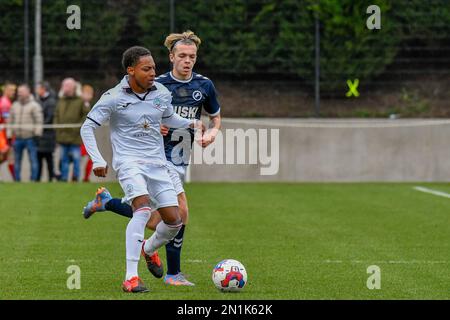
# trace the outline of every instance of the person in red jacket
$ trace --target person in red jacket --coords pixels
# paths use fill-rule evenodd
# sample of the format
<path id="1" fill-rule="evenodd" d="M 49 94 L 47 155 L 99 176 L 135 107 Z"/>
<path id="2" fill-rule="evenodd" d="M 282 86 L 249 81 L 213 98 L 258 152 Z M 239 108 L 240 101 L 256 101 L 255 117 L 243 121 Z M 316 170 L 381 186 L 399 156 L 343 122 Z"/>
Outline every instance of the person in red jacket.
<path id="1" fill-rule="evenodd" d="M 86 84 L 82 86 L 82 91 L 81 98 L 83 99 L 85 108 L 89 111 L 90 110 L 92 105 L 92 101 L 94 97 L 94 90 L 92 86 L 87 84 Z M 83 182 L 89 182 L 93 166 L 93 163 L 87 152 L 85 147 L 83 143 L 81 145 L 81 156 L 83 157 L 87 156 L 88 159 L 85 168 Z"/>
<path id="2" fill-rule="evenodd" d="M 3 94 L 0 98 L 0 124 L 4 124 L 8 121 L 10 109 L 15 98 L 17 88 L 15 84 L 11 83 L 5 83 L 3 90 Z M 10 173 L 13 179 L 15 178 L 14 173 L 14 162 L 12 150 L 11 146 L 11 142 L 7 138 L 6 129 L 0 129 L 0 164 L 9 159 L 8 168 Z"/>

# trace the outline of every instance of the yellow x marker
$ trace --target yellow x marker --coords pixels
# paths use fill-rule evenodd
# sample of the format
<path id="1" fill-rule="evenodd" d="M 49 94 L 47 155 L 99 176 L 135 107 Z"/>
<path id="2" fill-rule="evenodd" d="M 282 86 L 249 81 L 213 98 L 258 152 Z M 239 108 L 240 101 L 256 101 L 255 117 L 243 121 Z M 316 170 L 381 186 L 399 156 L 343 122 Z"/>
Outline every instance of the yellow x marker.
<path id="1" fill-rule="evenodd" d="M 355 97 L 359 97 L 359 93 L 357 90 L 357 89 L 359 85 L 359 79 L 355 79 L 353 83 L 351 80 L 347 80 L 347 84 L 349 88 L 349 90 L 346 94 L 347 97 L 351 97 L 353 94 Z"/>

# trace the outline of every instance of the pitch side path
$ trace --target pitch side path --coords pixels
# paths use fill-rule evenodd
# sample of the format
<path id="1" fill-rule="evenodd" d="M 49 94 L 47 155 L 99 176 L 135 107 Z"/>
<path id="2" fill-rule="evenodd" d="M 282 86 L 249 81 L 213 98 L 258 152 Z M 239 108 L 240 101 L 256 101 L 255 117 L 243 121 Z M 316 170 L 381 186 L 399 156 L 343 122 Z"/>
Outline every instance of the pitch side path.
<path id="1" fill-rule="evenodd" d="M 186 304 L 193 307 L 208 303 L 222 311 L 222 304 L 239 300 L 245 305 L 269 305 L 272 300 L 378 300 L 382 299 L 417 300 L 448 300 L 450 296 L 450 199 L 427 192 L 422 192 L 415 187 L 450 194 L 450 184 L 411 183 L 309 184 L 265 183 L 258 184 L 232 183 L 193 183 L 185 185 L 190 205 L 190 221 L 185 233 L 181 268 L 197 286 L 193 287 L 171 287 L 152 277 L 141 262 L 139 272 L 151 292 L 137 295 L 122 293 L 121 288 L 124 274 L 125 230 L 128 220 L 113 213 L 97 213 L 87 221 L 80 214 L 85 203 L 91 200 L 99 184 L 46 183 L 0 183 L 0 223 L 1 227 L 0 282 L 0 300 L 175 300 L 162 303 L 170 304 L 170 312 L 175 313 Z M 211 272 L 216 263 L 228 257 L 243 262 L 248 272 L 248 283 L 241 293 L 230 294 L 218 292 L 211 281 Z M 118 183 L 105 184 L 114 196 L 123 196 Z M 161 258 L 165 262 L 165 250 L 160 250 Z"/>

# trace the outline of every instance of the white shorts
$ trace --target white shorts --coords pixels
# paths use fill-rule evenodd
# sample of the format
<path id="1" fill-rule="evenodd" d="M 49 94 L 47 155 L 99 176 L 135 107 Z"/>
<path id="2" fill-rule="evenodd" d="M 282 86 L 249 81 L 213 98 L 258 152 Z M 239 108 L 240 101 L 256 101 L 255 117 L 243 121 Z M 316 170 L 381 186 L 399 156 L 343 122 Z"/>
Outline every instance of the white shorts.
<path id="1" fill-rule="evenodd" d="M 154 210 L 161 208 L 173 206 L 178 206 L 177 195 L 174 188 L 171 177 L 170 177 L 166 166 L 151 164 L 140 164 L 135 162 L 121 166 L 118 172 L 118 180 L 125 194 L 125 195 L 122 201 L 131 205 L 132 200 L 138 196 L 149 195 L 151 209 Z"/>
<path id="2" fill-rule="evenodd" d="M 186 171 L 187 166 L 177 166 L 172 163 L 168 160 L 167 165 L 168 171 L 177 195 L 178 195 L 185 192 L 183 185 L 185 179 Z"/>

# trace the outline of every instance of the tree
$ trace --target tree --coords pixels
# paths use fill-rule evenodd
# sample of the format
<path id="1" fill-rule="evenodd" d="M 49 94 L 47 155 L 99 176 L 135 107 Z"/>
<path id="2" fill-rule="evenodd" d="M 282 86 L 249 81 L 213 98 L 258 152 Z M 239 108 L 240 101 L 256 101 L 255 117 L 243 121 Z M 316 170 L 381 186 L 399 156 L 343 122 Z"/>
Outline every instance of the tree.
<path id="1" fill-rule="evenodd" d="M 347 89 L 346 80 L 351 79 L 362 79 L 369 81 L 384 71 L 388 65 L 392 63 L 398 51 L 401 37 L 396 30 L 393 20 L 387 18 L 391 10 L 390 0 L 370 1 L 361 1 L 343 0 L 338 2 L 330 0 L 321 0 L 318 5 L 312 5 L 311 10 L 319 16 L 321 27 L 321 83 L 323 90 L 337 90 L 341 92 Z M 367 7 L 373 3 L 380 7 L 382 14 L 382 26 L 380 30 L 369 30 L 366 25 L 366 21 L 370 16 L 366 13 Z"/>
<path id="2" fill-rule="evenodd" d="M 1 19 L 0 28 L 0 65 L 5 66 L 16 67 L 23 64 L 24 48 L 24 19 L 23 15 L 24 11 L 23 6 L 23 0 L 12 0 L 10 1 L 0 1 L 0 8 Z"/>
<path id="3" fill-rule="evenodd" d="M 108 62 L 108 53 L 116 45 L 125 24 L 125 18 L 118 9 L 114 7 L 107 1 L 54 0 L 43 2 L 42 9 L 42 44 L 45 63 L 66 66 L 70 63 L 98 63 L 102 66 Z M 81 10 L 81 30 L 70 30 L 66 27 L 66 23 L 69 16 L 66 12 L 68 5 L 78 5 Z"/>

